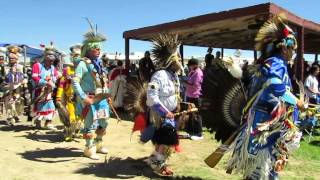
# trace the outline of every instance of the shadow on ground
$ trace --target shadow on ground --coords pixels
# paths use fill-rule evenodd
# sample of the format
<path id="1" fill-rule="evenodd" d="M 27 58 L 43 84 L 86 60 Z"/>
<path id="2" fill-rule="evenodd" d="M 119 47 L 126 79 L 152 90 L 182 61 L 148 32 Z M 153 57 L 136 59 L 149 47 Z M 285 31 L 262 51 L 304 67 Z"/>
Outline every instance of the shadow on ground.
<path id="1" fill-rule="evenodd" d="M 17 124 L 13 126 L 8 125 L 7 126 L 6 121 L 0 121 L 0 126 L 1 124 L 0 131 L 9 131 L 18 132 L 27 131 L 34 130 L 34 127 L 29 125 L 25 125 Z"/>
<path id="2" fill-rule="evenodd" d="M 42 142 L 55 143 L 59 143 L 64 141 L 63 133 L 58 131 L 49 131 L 45 132 L 37 130 L 38 131 L 31 132 L 27 132 L 27 134 L 19 137 L 24 137 L 31 140 Z"/>
<path id="3" fill-rule="evenodd" d="M 144 176 L 150 178 L 155 178 L 160 177 L 151 171 L 151 170 L 143 161 L 143 159 L 134 159 L 129 157 L 125 159 L 123 159 L 115 157 L 106 158 L 106 159 L 104 163 L 90 163 L 87 167 L 77 170 L 76 173 L 85 174 L 85 175 L 89 174 L 93 174 L 99 177 L 113 178 L 120 179 L 127 179 L 132 178 L 138 176 Z"/>
<path id="4" fill-rule="evenodd" d="M 316 141 L 311 141 L 310 143 L 311 145 L 320 147 L 320 141 L 318 140 L 314 140 Z"/>
<path id="5" fill-rule="evenodd" d="M 141 176 L 144 177 L 152 179 L 156 179 L 183 180 L 197 180 L 201 178 L 198 178 L 181 176 L 173 177 L 162 177 L 153 172 L 151 168 L 144 162 L 145 158 L 135 159 L 128 157 L 125 159 L 123 159 L 115 157 L 111 157 L 108 159 L 107 157 L 104 163 L 90 163 L 87 167 L 79 169 L 74 173 L 78 173 L 86 175 L 93 174 L 97 176 L 98 177 L 110 178 L 119 179 L 127 179 Z"/>
<path id="6" fill-rule="evenodd" d="M 33 161 L 48 163 L 56 163 L 69 161 L 73 160 L 82 156 L 82 150 L 75 148 L 53 148 L 55 149 L 50 149 L 42 150 L 38 149 L 33 151 L 27 151 L 23 153 L 22 153 L 17 154 L 22 156 L 22 158 Z"/>

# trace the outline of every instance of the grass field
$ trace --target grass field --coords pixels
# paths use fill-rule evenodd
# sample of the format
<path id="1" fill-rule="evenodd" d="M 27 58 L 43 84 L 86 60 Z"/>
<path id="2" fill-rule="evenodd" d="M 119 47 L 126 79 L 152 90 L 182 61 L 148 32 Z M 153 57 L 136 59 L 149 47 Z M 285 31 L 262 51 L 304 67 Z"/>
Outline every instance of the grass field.
<path id="1" fill-rule="evenodd" d="M 291 180 L 294 179 L 313 179 L 315 180 L 320 179 L 320 136 L 313 136 L 308 143 L 307 140 L 302 140 L 300 148 L 293 153 L 289 158 L 289 162 L 285 168 L 280 174 L 281 179 Z M 227 161 L 230 157 L 230 153 L 224 156 L 222 160 L 215 169 L 208 168 L 205 164 L 201 163 L 183 166 L 184 167 L 178 170 L 179 174 L 183 174 L 190 177 L 197 177 L 205 179 L 225 179 L 241 179 L 241 176 L 232 174 L 233 175 L 226 174 L 224 169 L 227 163 Z M 203 160 L 209 154 L 203 153 L 206 150 L 202 149 L 206 146 L 209 147 L 209 143 L 214 144 L 215 148 L 218 145 L 216 141 L 211 138 L 213 134 L 207 133 L 205 134 L 206 138 L 203 143 L 208 145 L 200 146 L 196 149 L 198 154 L 197 156 L 199 161 Z M 307 139 L 307 135 L 303 136 Z"/>

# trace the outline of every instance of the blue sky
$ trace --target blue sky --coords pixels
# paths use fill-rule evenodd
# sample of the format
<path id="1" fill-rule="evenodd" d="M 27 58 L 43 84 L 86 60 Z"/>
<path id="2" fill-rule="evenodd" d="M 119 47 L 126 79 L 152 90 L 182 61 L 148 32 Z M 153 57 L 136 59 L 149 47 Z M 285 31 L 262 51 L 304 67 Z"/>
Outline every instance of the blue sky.
<path id="1" fill-rule="evenodd" d="M 88 25 L 82 17 L 89 17 L 93 22 L 98 24 L 99 30 L 107 36 L 108 40 L 104 45 L 104 51 L 109 52 L 124 52 L 124 40 L 122 37 L 122 33 L 127 30 L 163 23 L 209 13 L 216 12 L 268 2 L 261 0 L 161 0 L 92 0 L 53 0 L 49 1 L 43 0 L 21 0 L 9 1 L 0 0 L 0 11 L 1 15 L 0 28 L 0 42 L 14 42 L 27 44 L 37 46 L 41 43 L 47 44 L 52 40 L 58 48 L 68 51 L 69 45 L 82 42 L 82 36 L 88 29 Z M 318 23 L 320 22 L 320 17 L 317 13 L 320 5 L 320 1 L 313 0 L 313 1 L 284 0 L 274 1 L 273 2 L 300 16 Z M 149 43 L 135 41 L 131 41 L 131 51 L 144 51 L 151 47 Z M 186 56 L 206 54 L 206 49 L 202 48 L 186 47 L 184 51 Z"/>

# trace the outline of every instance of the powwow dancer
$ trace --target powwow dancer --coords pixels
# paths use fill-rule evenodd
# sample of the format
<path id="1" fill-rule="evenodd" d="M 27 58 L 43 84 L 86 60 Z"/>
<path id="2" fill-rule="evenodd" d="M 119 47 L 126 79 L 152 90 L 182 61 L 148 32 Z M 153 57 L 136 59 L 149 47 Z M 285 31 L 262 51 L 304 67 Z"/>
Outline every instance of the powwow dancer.
<path id="1" fill-rule="evenodd" d="M 5 110 L 4 105 L 3 98 L 5 91 L 5 89 L 3 88 L 5 80 L 5 71 L 4 56 L 1 51 L 3 49 L 0 49 L 0 115 L 1 117 L 4 113 L 4 108 Z"/>
<path id="2" fill-rule="evenodd" d="M 22 49 L 16 46 L 8 46 L 7 49 L 9 60 L 9 71 L 5 76 L 5 86 L 6 92 L 8 92 L 5 96 L 5 104 L 7 115 L 7 120 L 8 124 L 13 125 L 14 125 L 14 122 L 19 122 L 19 116 L 23 113 L 24 105 L 22 95 L 23 91 L 22 87 L 26 82 L 25 78 L 24 80 L 24 75 L 22 71 L 22 66 L 18 64 L 18 56 Z"/>
<path id="3" fill-rule="evenodd" d="M 233 154 L 228 165 L 228 172 L 234 171 L 242 173 L 245 179 L 278 179 L 278 172 L 283 169 L 288 160 L 288 156 L 291 151 L 299 147 L 301 132 L 295 127 L 290 119 L 290 111 L 296 106 L 301 109 L 304 109 L 304 102 L 296 98 L 291 92 L 291 82 L 287 70 L 287 66 L 292 57 L 297 45 L 294 33 L 289 26 L 285 24 L 283 18 L 277 16 L 265 23 L 256 36 L 256 50 L 261 51 L 261 62 L 257 72 L 250 83 L 248 94 L 251 99 L 244 108 L 246 123 L 242 130 L 239 134 L 235 141 L 236 142 Z"/>
<path id="4" fill-rule="evenodd" d="M 72 139 L 80 129 L 82 122 L 80 116 L 76 114 L 76 106 L 75 101 L 76 99 L 75 94 L 72 83 L 72 79 L 74 76 L 74 60 L 78 61 L 77 60 L 81 54 L 81 46 L 77 45 L 70 47 L 71 52 L 70 57 L 71 55 L 70 61 L 64 63 L 63 75 L 62 76 L 59 80 L 59 82 L 56 97 L 56 103 L 59 114 L 60 119 L 64 125 L 65 127 L 65 141 L 71 141 Z"/>
<path id="5" fill-rule="evenodd" d="M 152 76 L 148 85 L 144 85 L 138 82 L 131 82 L 128 84 L 128 88 L 125 100 L 129 110 L 132 109 L 135 111 L 135 125 L 133 131 L 138 130 L 142 131 L 140 140 L 145 143 L 151 139 L 155 147 L 155 149 L 151 156 L 146 161 L 157 174 L 165 176 L 172 176 L 173 172 L 166 163 L 173 150 L 173 147 L 178 144 L 178 139 L 176 123 L 174 112 L 178 111 L 180 83 L 177 74 L 182 68 L 180 55 L 178 54 L 177 49 L 180 44 L 176 35 L 161 34 L 153 39 L 153 48 L 152 52 L 157 70 Z"/>
<path id="6" fill-rule="evenodd" d="M 106 134 L 107 122 L 110 112 L 107 100 L 110 94 L 107 84 L 107 78 L 101 59 L 99 59 L 101 47 L 101 42 L 106 41 L 105 37 L 97 32 L 97 29 L 94 29 L 91 23 L 89 22 L 91 29 L 89 32 L 84 35 L 85 38 L 83 42 L 82 51 L 82 59 L 76 67 L 75 72 L 75 76 L 73 79 L 73 83 L 77 98 L 77 109 L 84 120 L 83 136 L 86 142 L 84 153 L 85 156 L 95 160 L 100 159 L 96 152 L 105 154 L 108 152 L 103 143 L 103 136 Z"/>
<path id="7" fill-rule="evenodd" d="M 111 94 L 112 96 L 112 103 L 115 108 L 122 108 L 123 106 L 123 101 L 125 92 L 126 78 L 128 75 L 128 69 L 124 69 L 122 61 L 118 60 L 117 65 L 117 67 L 113 69 L 110 73 L 109 77 Z"/>
<path id="8" fill-rule="evenodd" d="M 32 76 L 34 89 L 33 100 L 33 112 L 35 123 L 37 128 L 41 128 L 41 121 L 45 121 L 44 125 L 46 129 L 52 130 L 56 130 L 52 123 L 53 118 L 55 113 L 55 106 L 52 98 L 52 94 L 58 75 L 57 71 L 53 65 L 53 62 L 56 58 L 57 51 L 52 47 L 47 47 L 45 50 L 43 63 L 37 62 L 32 67 Z"/>
<path id="9" fill-rule="evenodd" d="M 0 81 L 0 85 L 2 85 L 2 84 L 5 80 L 5 63 L 4 54 L 3 56 L 0 50 L 0 76 L 1 74 Z"/>

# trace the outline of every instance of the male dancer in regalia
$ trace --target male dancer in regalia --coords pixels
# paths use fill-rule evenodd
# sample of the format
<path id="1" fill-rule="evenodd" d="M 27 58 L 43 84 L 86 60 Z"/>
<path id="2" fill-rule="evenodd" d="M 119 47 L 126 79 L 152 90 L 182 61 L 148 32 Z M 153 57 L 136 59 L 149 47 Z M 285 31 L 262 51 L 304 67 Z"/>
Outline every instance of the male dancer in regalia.
<path id="1" fill-rule="evenodd" d="M 153 40 L 154 45 L 152 52 L 153 57 L 155 57 L 154 61 L 157 70 L 152 76 L 148 85 L 147 96 L 147 104 L 150 110 L 149 122 L 155 127 L 155 131 L 153 135 L 152 140 L 155 146 L 155 150 L 148 160 L 148 164 L 159 174 L 165 176 L 173 176 L 173 171 L 167 166 L 167 160 L 173 150 L 173 147 L 178 144 L 178 139 L 176 121 L 174 114 L 174 112 L 178 111 L 180 88 L 179 80 L 177 74 L 182 70 L 181 59 L 177 49 L 180 44 L 176 35 L 162 34 L 157 37 Z"/>
<path id="2" fill-rule="evenodd" d="M 105 37 L 98 33 L 91 26 L 91 30 L 85 34 L 85 40 L 83 41 L 82 52 L 82 59 L 76 67 L 75 72 L 75 76 L 73 79 L 74 88 L 77 98 L 77 107 L 84 121 L 83 137 L 86 141 L 84 152 L 84 155 L 89 158 L 97 160 L 99 157 L 96 152 L 105 154 L 108 152 L 103 143 L 103 137 L 106 133 L 106 129 L 108 124 L 107 120 L 109 117 L 109 106 L 107 100 L 107 96 L 109 96 L 109 90 L 107 87 L 107 76 L 104 70 L 103 64 L 100 58 L 101 42 L 105 41 Z"/>
<path id="3" fill-rule="evenodd" d="M 301 135 L 299 131 L 293 124 L 291 120 L 289 111 L 295 106 L 303 110 L 304 108 L 304 102 L 294 96 L 291 91 L 291 82 L 287 70 L 287 66 L 297 46 L 297 43 L 293 32 L 289 26 L 284 23 L 283 19 L 279 17 L 275 17 L 264 24 L 264 25 L 259 31 L 256 38 L 256 50 L 261 51 L 260 65 L 249 86 L 249 97 L 252 97 L 244 110 L 245 125 L 235 141 L 236 142 L 233 154 L 228 166 L 228 173 L 233 170 L 242 174 L 245 179 L 259 180 L 262 179 L 278 179 L 278 172 L 283 169 L 288 160 L 288 156 L 290 152 L 298 147 Z"/>
<path id="4" fill-rule="evenodd" d="M 5 104 L 7 115 L 7 120 L 8 124 L 13 125 L 14 125 L 14 122 L 20 122 L 19 117 L 23 112 L 24 105 L 22 96 L 23 90 L 22 92 L 22 87 L 25 82 L 24 77 L 22 70 L 22 65 L 18 65 L 18 55 L 21 51 L 21 48 L 20 48 L 16 46 L 8 46 L 7 49 L 9 60 L 9 72 L 6 74 L 5 79 L 5 89 L 7 89 L 8 93 L 5 97 Z"/>

